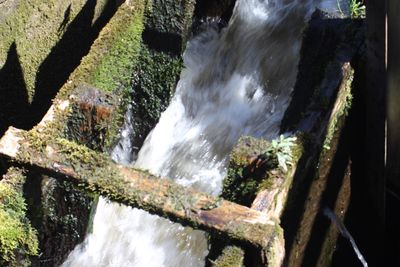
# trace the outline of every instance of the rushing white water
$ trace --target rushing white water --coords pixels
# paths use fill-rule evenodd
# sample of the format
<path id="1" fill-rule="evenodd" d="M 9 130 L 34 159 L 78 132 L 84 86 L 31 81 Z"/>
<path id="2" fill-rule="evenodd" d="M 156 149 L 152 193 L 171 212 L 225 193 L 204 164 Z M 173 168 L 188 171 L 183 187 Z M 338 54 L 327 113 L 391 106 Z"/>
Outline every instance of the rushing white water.
<path id="1" fill-rule="evenodd" d="M 319 1 L 307 0 L 237 0 L 233 15 L 228 26 L 220 31 L 211 23 L 207 29 L 189 42 L 184 57 L 185 67 L 170 105 L 162 115 L 158 124 L 147 138 L 138 156 L 135 167 L 149 170 L 155 174 L 173 179 L 180 183 L 215 195 L 220 192 L 222 180 L 225 174 L 230 151 L 241 135 L 249 135 L 271 139 L 277 135 L 281 119 L 289 101 L 297 72 L 301 34 L 307 20 Z M 100 199 L 94 221 L 93 233 L 70 254 L 63 266 L 136 266 L 140 267 L 179 266 L 204 266 L 207 253 L 207 239 L 203 232 L 186 228 L 145 212 L 116 204 Z M 113 155 L 125 161 L 125 157 L 118 152 Z"/>

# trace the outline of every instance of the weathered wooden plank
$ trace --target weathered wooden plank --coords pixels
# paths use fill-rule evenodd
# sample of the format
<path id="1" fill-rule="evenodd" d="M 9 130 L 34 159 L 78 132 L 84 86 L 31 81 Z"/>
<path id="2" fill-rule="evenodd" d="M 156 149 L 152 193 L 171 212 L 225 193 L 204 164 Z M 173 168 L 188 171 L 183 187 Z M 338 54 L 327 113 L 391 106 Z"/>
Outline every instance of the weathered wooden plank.
<path id="1" fill-rule="evenodd" d="M 303 124 L 308 126 L 303 128 L 302 134 L 311 134 L 315 133 L 315 137 L 313 141 L 317 146 L 321 145 L 325 142 L 329 144 L 335 131 L 337 131 L 337 124 L 340 119 L 345 116 L 349 105 L 348 101 L 351 96 L 351 84 L 353 77 L 353 70 L 348 62 L 342 64 L 340 69 L 342 78 L 337 80 L 338 85 L 336 97 L 329 114 L 322 110 L 314 111 L 312 112 L 316 115 L 310 116 L 314 121 L 312 123 L 307 119 L 307 123 Z M 279 218 L 283 211 L 290 184 L 283 186 L 287 179 L 292 180 L 294 176 L 299 163 L 299 154 L 287 174 L 283 173 L 278 168 L 274 171 L 276 175 L 273 185 L 268 188 L 257 193 L 256 197 L 252 204 L 252 208 L 268 214 L 271 217 Z"/>
<path id="2" fill-rule="evenodd" d="M 185 225 L 225 235 L 235 241 L 254 246 L 267 252 L 277 233 L 279 226 L 266 215 L 250 208 L 179 185 L 169 179 L 161 179 L 145 171 L 125 167 L 115 164 L 104 155 L 64 139 L 44 140 L 25 131 L 10 127 L 6 133 L 0 141 L 0 154 L 9 158 L 22 165 L 31 165 L 39 168 L 44 172 L 55 176 L 69 179 L 88 192 L 98 193 L 114 201 L 136 207 L 167 218 Z"/>

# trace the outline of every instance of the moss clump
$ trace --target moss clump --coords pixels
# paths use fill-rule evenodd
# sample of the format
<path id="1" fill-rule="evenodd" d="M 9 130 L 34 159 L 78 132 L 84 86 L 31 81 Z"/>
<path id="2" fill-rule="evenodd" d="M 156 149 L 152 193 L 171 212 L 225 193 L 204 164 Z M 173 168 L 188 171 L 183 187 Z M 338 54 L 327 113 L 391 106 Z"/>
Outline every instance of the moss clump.
<path id="1" fill-rule="evenodd" d="M 147 20 L 147 25 L 151 28 L 156 29 L 160 32 L 168 32 L 181 33 L 183 29 L 183 24 L 185 24 L 185 20 L 188 12 L 187 11 L 188 8 L 193 8 L 194 2 L 193 0 L 178 1 L 170 0 L 154 0 L 151 9 L 151 15 Z"/>
<path id="2" fill-rule="evenodd" d="M 153 4 L 151 8 L 151 15 L 149 15 L 146 23 L 146 27 L 163 33 L 174 33 L 178 35 L 184 35 L 190 26 L 192 15 L 194 10 L 195 0 L 185 0 L 181 1 L 169 0 L 153 0 Z M 186 38 L 183 36 L 183 40 Z"/>
<path id="3" fill-rule="evenodd" d="M 71 162 L 75 164 L 79 163 L 82 164 L 100 164 L 105 162 L 104 158 L 99 156 L 99 154 L 91 150 L 84 146 L 79 145 L 66 139 L 58 138 L 55 142 L 58 153 L 62 153 L 67 161 L 67 162 Z"/>
<path id="4" fill-rule="evenodd" d="M 223 185 L 224 187 L 222 195 L 223 198 L 228 199 L 239 204 L 249 206 L 254 199 L 256 193 L 258 189 L 258 184 L 263 178 L 257 179 L 259 177 L 251 177 L 251 174 L 249 175 L 248 169 L 241 166 L 230 166 L 227 177 L 224 180 Z"/>
<path id="5" fill-rule="evenodd" d="M 270 143 L 264 140 L 248 137 L 242 137 L 232 152 L 227 176 L 223 182 L 223 186 L 222 197 L 229 200 L 243 205 L 250 206 L 259 191 L 267 189 L 273 189 L 279 187 L 290 178 L 290 170 L 302 153 L 301 147 L 298 143 L 296 137 L 286 137 L 281 136 Z"/>
<path id="6" fill-rule="evenodd" d="M 173 94 L 182 66 L 182 62 L 180 57 L 175 57 L 162 52 L 157 52 L 149 49 L 143 44 L 138 63 L 134 71 L 133 80 L 133 107 L 136 119 L 135 124 L 136 127 L 135 132 L 137 141 L 136 144 L 140 145 L 149 132 L 157 122 L 161 114 L 167 107 Z"/>
<path id="7" fill-rule="evenodd" d="M 213 267 L 240 267 L 244 266 L 244 251 L 240 248 L 236 246 L 228 246 L 223 250 L 222 255 L 217 258 L 212 264 Z"/>
<path id="8" fill-rule="evenodd" d="M 264 140 L 248 137 L 241 137 L 231 154 L 231 157 L 227 177 L 224 178 L 223 185 L 223 190 L 221 196 L 226 199 L 240 204 L 250 206 L 255 197 L 260 185 L 264 179 L 268 178 L 268 171 L 277 167 L 277 160 L 276 156 L 270 153 L 264 153 L 270 148 L 270 143 Z"/>
<path id="9" fill-rule="evenodd" d="M 38 245 L 37 232 L 31 226 L 29 221 L 26 217 L 26 204 L 23 196 L 22 189 L 25 179 L 23 171 L 16 168 L 10 168 L 8 172 L 0 183 L 0 266 L 30 266 L 29 256 L 33 256 L 38 254 Z"/>

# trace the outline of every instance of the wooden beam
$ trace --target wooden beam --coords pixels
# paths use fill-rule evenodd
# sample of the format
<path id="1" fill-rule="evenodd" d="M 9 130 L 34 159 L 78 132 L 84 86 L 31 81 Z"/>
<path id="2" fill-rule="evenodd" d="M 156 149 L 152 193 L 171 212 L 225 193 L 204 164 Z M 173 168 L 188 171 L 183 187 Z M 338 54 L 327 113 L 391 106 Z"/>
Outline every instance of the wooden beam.
<path id="1" fill-rule="evenodd" d="M 263 255 L 266 255 L 271 244 L 279 233 L 279 226 L 266 215 L 255 210 L 177 184 L 171 180 L 159 178 L 145 171 L 124 167 L 113 163 L 106 155 L 95 152 L 87 148 L 64 139 L 42 140 L 40 136 L 35 136 L 25 131 L 10 127 L 6 133 L 0 141 L 0 154 L 11 159 L 14 163 L 36 167 L 53 176 L 65 178 L 73 182 L 86 191 L 100 194 L 114 201 L 145 210 L 185 225 L 223 235 L 237 242 L 255 247 L 264 251 Z"/>

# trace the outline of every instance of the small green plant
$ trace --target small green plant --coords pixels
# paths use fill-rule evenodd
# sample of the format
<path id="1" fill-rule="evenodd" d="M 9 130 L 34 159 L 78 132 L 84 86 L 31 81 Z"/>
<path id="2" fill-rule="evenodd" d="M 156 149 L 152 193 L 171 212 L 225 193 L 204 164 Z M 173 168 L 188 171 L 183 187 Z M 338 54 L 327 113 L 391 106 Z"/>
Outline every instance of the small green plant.
<path id="1" fill-rule="evenodd" d="M 267 154 L 272 155 L 276 155 L 278 162 L 280 168 L 286 173 L 288 169 L 288 165 L 292 165 L 293 163 L 293 157 L 292 148 L 296 145 L 295 141 L 298 139 L 295 137 L 286 137 L 285 139 L 284 135 L 280 135 L 280 137 L 274 140 L 272 140 L 271 145 L 266 153 Z"/>
<path id="2" fill-rule="evenodd" d="M 351 18 L 355 19 L 360 18 L 364 18 L 366 14 L 366 9 L 364 4 L 364 0 L 349 0 L 348 5 L 349 14 Z M 344 17 L 344 13 L 341 7 L 340 0 L 336 0 L 339 13 L 340 12 Z"/>
<path id="3" fill-rule="evenodd" d="M 366 13 L 366 9 L 364 4 L 363 1 L 355 0 L 350 0 L 349 7 L 350 14 L 351 18 L 364 18 Z"/>

